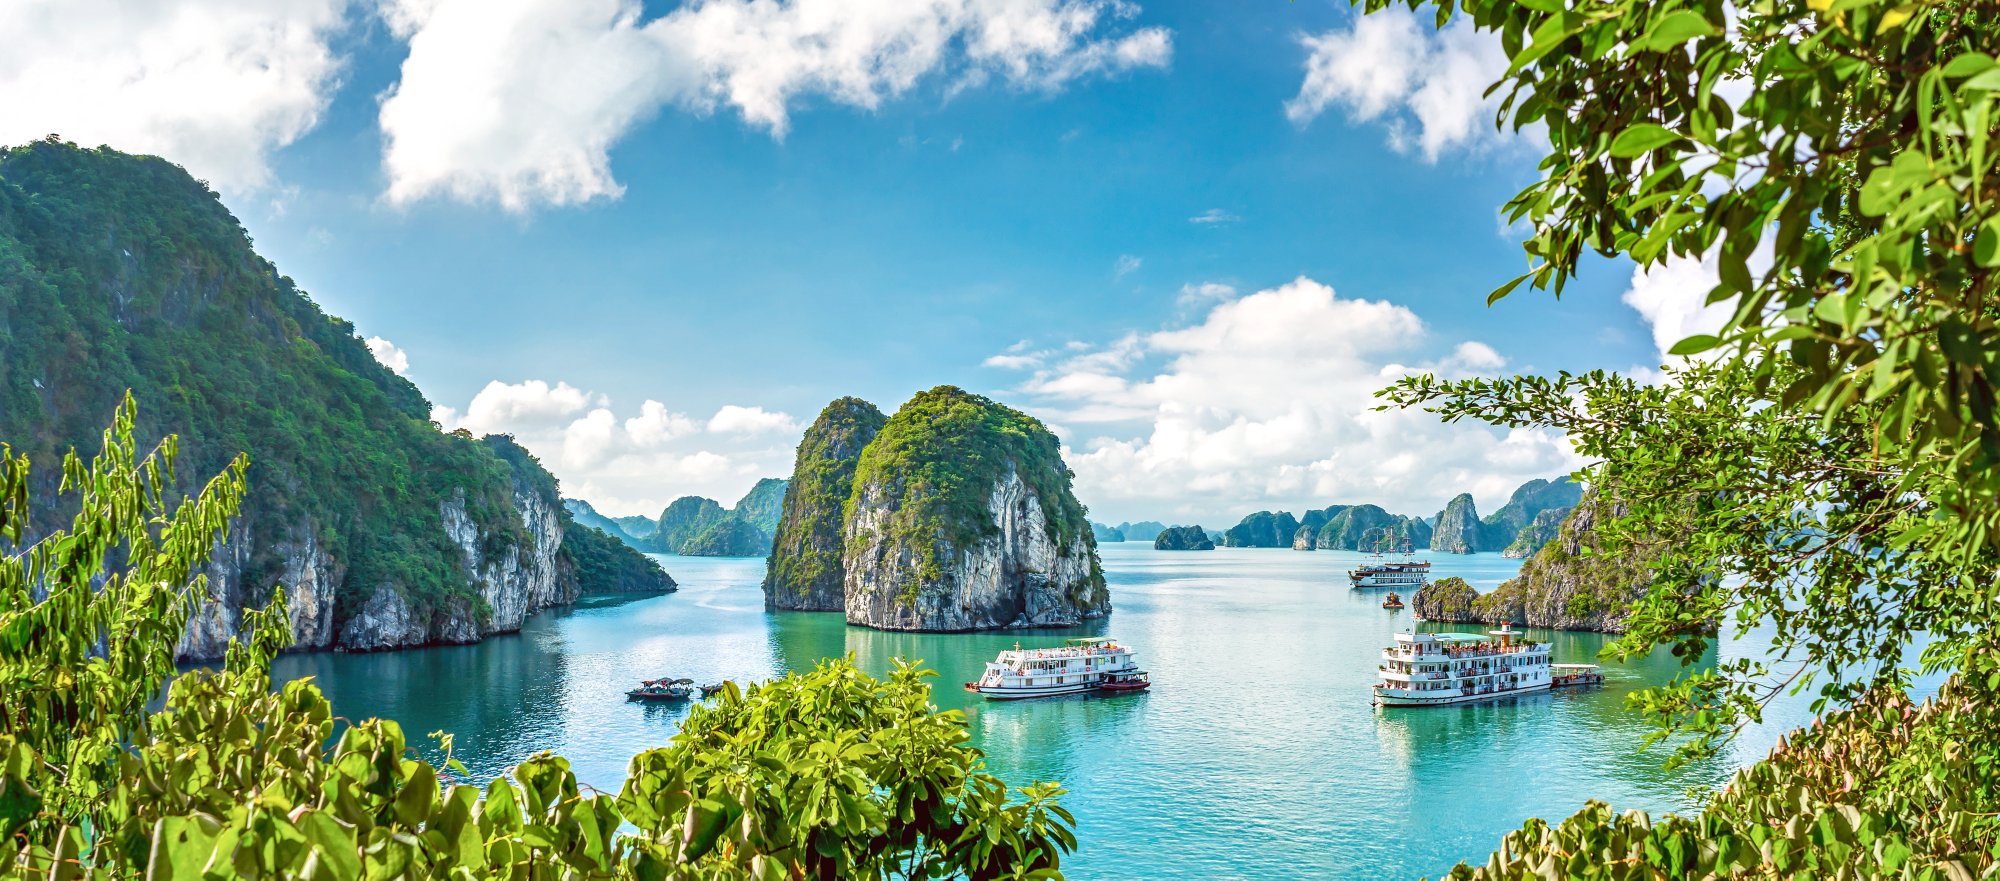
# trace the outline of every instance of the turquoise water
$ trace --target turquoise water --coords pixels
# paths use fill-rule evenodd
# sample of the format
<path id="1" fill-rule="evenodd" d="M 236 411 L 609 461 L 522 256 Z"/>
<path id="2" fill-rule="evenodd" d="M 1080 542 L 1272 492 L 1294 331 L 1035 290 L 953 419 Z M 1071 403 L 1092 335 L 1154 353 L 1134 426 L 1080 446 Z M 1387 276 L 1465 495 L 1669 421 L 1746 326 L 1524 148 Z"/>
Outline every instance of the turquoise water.
<path id="1" fill-rule="evenodd" d="M 1101 548 L 1116 610 L 1107 623 L 1079 630 L 981 634 L 893 634 L 848 627 L 836 613 L 765 613 L 759 589 L 762 560 L 660 557 L 682 587 L 673 595 L 583 605 L 534 617 L 520 634 L 466 646 L 368 655 L 302 654 L 279 659 L 279 678 L 316 677 L 340 715 L 394 717 L 414 737 L 439 729 L 455 732 L 458 757 L 480 775 L 498 774 L 541 749 L 567 755 L 583 782 L 615 793 L 631 754 L 667 741 L 686 708 L 627 703 L 621 692 L 637 680 L 671 674 L 703 681 L 766 678 L 851 651 L 868 670 L 885 671 L 893 657 L 919 658 L 940 673 L 935 701 L 963 711 L 992 772 L 1016 784 L 1055 778 L 1071 790 L 1064 802 L 1078 814 L 1081 849 L 1064 867 L 1077 879 L 1208 878 L 1436 877 L 1461 859 L 1479 862 L 1528 816 L 1565 817 L 1594 796 L 1622 808 L 1684 809 L 1689 787 L 1714 785 L 1768 746 L 1770 735 L 1752 734 L 1731 756 L 1666 774 L 1661 752 L 1637 753 L 1644 725 L 1622 708 L 1627 692 L 1671 678 L 1679 666 L 1670 657 L 1608 668 L 1606 687 L 1457 707 L 1398 710 L 1372 708 L 1368 696 L 1380 650 L 1411 617 L 1380 608 L 1381 591 L 1350 591 L 1342 574 L 1361 554 L 1257 549 L 1159 553 L 1143 542 Z M 1145 695 L 988 703 L 960 690 L 1000 649 L 1108 633 L 1134 646 L 1157 686 Z M 1457 575 L 1486 590 L 1516 572 L 1520 561 L 1489 555 L 1433 555 L 1435 577 Z M 1603 636 L 1544 632 L 1558 662 L 1592 662 Z M 1777 717 L 1804 718 L 1789 705 Z"/>

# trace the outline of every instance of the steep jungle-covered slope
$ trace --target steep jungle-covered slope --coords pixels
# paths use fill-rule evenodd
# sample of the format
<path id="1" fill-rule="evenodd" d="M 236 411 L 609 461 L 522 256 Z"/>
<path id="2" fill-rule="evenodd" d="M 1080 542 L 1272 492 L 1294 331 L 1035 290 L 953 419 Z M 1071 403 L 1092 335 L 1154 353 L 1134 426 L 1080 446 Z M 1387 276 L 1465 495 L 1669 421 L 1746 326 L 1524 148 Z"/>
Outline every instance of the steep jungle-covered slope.
<path id="1" fill-rule="evenodd" d="M 250 455 L 249 494 L 227 544 L 216 553 L 209 573 L 213 599 L 201 609 L 179 647 L 186 658 L 214 658 L 237 629 L 243 607 L 264 605 L 274 584 L 288 589 L 293 632 L 299 648 L 381 649 L 436 642 L 465 642 L 517 628 L 528 611 L 569 600 L 585 589 L 563 548 L 564 518 L 554 478 L 508 438 L 441 432 L 429 419 L 430 405 L 414 385 L 379 364 L 348 322 L 327 315 L 254 250 L 240 225 L 208 187 L 165 160 L 45 141 L 0 151 L 0 438 L 33 457 L 44 480 L 53 480 L 62 450 L 95 448 L 103 425 L 128 388 L 138 400 L 141 435 L 181 437 L 180 486 L 185 490 L 219 471 L 239 451 Z M 36 511 L 30 530 L 68 512 Z"/>

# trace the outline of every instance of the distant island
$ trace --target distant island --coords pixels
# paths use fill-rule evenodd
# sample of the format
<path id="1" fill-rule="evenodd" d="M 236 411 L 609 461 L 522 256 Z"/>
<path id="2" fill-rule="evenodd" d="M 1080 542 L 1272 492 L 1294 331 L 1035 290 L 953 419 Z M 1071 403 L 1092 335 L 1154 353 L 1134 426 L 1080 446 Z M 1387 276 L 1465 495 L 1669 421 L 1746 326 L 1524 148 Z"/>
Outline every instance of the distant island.
<path id="1" fill-rule="evenodd" d="M 1172 527 L 1165 529 L 1158 534 L 1153 544 L 1156 550 L 1179 551 L 1191 551 L 1214 550 L 1216 546 L 1204 529 L 1198 525 Z"/>
<path id="2" fill-rule="evenodd" d="M 727 510 L 714 500 L 696 496 L 684 496 L 671 502 L 654 521 L 641 517 L 609 518 L 597 513 L 586 500 L 566 499 L 564 503 L 578 519 L 612 535 L 638 551 L 689 556 L 758 557 L 769 555 L 788 481 L 772 477 L 760 480 L 743 498 Z"/>
<path id="3" fill-rule="evenodd" d="M 1261 511 L 1250 514 L 1220 535 L 1217 546 L 1237 548 L 1289 548 L 1300 551 L 1323 550 L 1378 551 L 1407 549 L 1466 554 L 1499 550 L 1510 556 L 1525 557 L 1552 539 L 1563 517 L 1578 504 L 1584 488 L 1565 476 L 1551 480 L 1535 479 L 1516 489 L 1505 506 L 1481 521 L 1470 494 L 1460 494 L 1433 518 L 1393 514 L 1374 504 L 1336 504 L 1296 517 L 1288 511 Z"/>
<path id="4" fill-rule="evenodd" d="M 1096 552 L 1096 539 L 1053 434 L 1037 420 L 1002 404 L 949 385 L 919 393 L 885 421 L 868 402 L 846 397 L 828 405 L 800 443 L 764 585 L 767 607 L 784 610 L 840 607 L 849 623 L 888 630 L 959 631 L 1020 627 L 1069 626 L 1109 613 L 1110 600 Z M 836 559 L 839 578 L 837 596 L 832 585 Z"/>

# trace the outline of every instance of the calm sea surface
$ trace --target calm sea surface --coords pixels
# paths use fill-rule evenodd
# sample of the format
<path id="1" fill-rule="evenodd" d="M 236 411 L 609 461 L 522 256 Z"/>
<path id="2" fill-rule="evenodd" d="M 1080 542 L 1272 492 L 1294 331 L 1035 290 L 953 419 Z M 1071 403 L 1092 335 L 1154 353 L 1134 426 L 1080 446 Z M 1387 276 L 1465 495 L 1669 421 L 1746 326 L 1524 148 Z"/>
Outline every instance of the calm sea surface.
<path id="1" fill-rule="evenodd" d="M 1652 811 L 1686 808 L 1689 788 L 1720 784 L 1733 768 L 1763 754 L 1777 731 L 1809 718 L 1801 700 L 1784 703 L 1728 757 L 1667 774 L 1662 751 L 1636 752 L 1645 727 L 1622 707 L 1627 692 L 1672 678 L 1678 663 L 1667 656 L 1607 669 L 1606 687 L 1457 707 L 1378 711 L 1368 695 L 1380 649 L 1411 623 L 1409 613 L 1380 609 L 1381 591 L 1351 591 L 1342 574 L 1361 554 L 1257 549 L 1157 553 L 1145 542 L 1101 548 L 1116 610 L 1107 622 L 1086 629 L 978 634 L 895 634 L 848 627 L 837 613 L 765 613 L 759 589 L 763 560 L 659 557 L 682 587 L 673 595 L 587 605 L 533 617 L 518 636 L 495 637 L 478 645 L 366 655 L 291 655 L 278 660 L 278 678 L 315 677 L 341 716 L 396 718 L 413 740 L 438 729 L 455 733 L 458 757 L 480 776 L 497 774 L 542 749 L 567 755 L 583 782 L 615 793 L 632 753 L 667 742 L 687 708 L 628 703 L 621 692 L 643 677 L 760 680 L 851 651 L 866 669 L 882 673 L 894 657 L 917 658 L 940 673 L 933 698 L 940 707 L 963 710 L 991 771 L 1015 784 L 1059 779 L 1079 820 L 1080 850 L 1064 867 L 1074 878 L 1390 878 L 1440 875 L 1461 859 L 1481 863 L 1503 834 L 1531 816 L 1561 818 L 1590 798 Z M 1057 644 L 1066 636 L 1106 634 L 1134 645 L 1157 690 L 1132 696 L 989 703 L 959 689 L 1003 648 Z M 1458 574 L 1485 591 L 1516 572 L 1520 561 L 1485 555 L 1434 555 L 1434 578 Z M 1592 662 L 1604 639 L 1590 634 L 1546 633 L 1558 662 Z"/>

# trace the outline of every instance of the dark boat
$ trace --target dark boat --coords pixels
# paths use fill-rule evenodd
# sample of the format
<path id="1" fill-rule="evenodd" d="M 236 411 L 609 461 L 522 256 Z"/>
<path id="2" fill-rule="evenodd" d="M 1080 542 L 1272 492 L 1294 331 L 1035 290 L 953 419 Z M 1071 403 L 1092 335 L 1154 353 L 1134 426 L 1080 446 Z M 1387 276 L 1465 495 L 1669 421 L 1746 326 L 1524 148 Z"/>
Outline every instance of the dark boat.
<path id="1" fill-rule="evenodd" d="M 1382 607 L 1386 609 L 1401 609 L 1405 607 L 1404 601 L 1394 592 L 1390 592 L 1383 602 Z"/>
<path id="2" fill-rule="evenodd" d="M 1109 694 L 1133 693 L 1147 690 L 1150 686 L 1149 674 L 1144 671 L 1125 671 L 1113 673 L 1106 673 L 1097 686 L 1097 690 Z"/>
<path id="3" fill-rule="evenodd" d="M 1573 687 L 1604 684 L 1605 679 L 1598 666 L 1590 664 L 1551 664 L 1550 688 Z"/>
<path id="4" fill-rule="evenodd" d="M 698 687 L 699 696 L 706 699 L 722 691 L 726 683 L 717 683 L 708 685 L 702 685 Z"/>
<path id="5" fill-rule="evenodd" d="M 643 681 L 640 687 L 626 692 L 629 700 L 662 702 L 689 700 L 694 694 L 693 679 L 682 679 L 664 678 Z"/>

